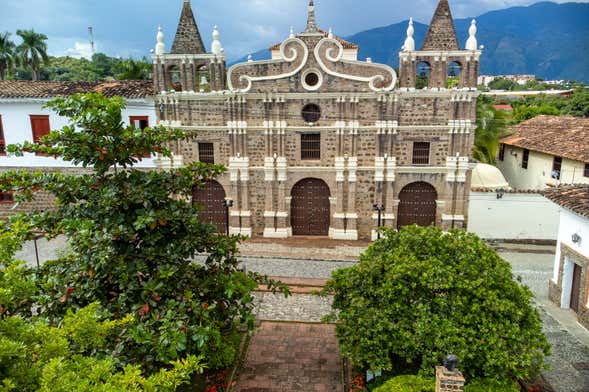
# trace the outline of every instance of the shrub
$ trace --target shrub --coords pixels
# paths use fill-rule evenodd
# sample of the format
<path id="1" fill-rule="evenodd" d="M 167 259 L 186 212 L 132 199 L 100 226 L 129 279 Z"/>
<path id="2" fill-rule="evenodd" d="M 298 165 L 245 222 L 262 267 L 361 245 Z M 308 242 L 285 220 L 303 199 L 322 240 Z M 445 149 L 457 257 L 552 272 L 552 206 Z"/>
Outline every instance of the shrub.
<path id="1" fill-rule="evenodd" d="M 501 379 L 527 378 L 538 373 L 544 366 L 544 356 L 549 354 L 549 345 L 542 331 L 539 313 L 531 304 L 533 295 L 529 289 L 514 281 L 510 265 L 499 256 L 476 236 L 461 230 L 453 230 L 447 233 L 436 227 L 423 228 L 414 226 L 398 231 L 384 230 L 385 238 L 374 243 L 360 258 L 358 266 L 334 272 L 333 277 L 326 287 L 326 292 L 334 294 L 333 308 L 338 314 L 337 334 L 342 352 L 358 366 L 372 370 L 414 372 L 420 370 L 426 374 L 433 374 L 435 366 L 441 364 L 448 353 L 456 354 L 461 360 L 461 368 L 467 379 L 486 377 Z"/>
<path id="2" fill-rule="evenodd" d="M 397 376 L 390 379 L 382 385 L 374 390 L 374 392 L 435 392 L 435 380 L 430 378 L 424 378 L 414 375 L 400 375 L 402 376 Z"/>
<path id="3" fill-rule="evenodd" d="M 519 392 L 520 389 L 517 384 L 518 383 L 512 382 L 501 383 L 491 379 L 477 379 L 469 382 L 465 387 L 465 392 Z"/>

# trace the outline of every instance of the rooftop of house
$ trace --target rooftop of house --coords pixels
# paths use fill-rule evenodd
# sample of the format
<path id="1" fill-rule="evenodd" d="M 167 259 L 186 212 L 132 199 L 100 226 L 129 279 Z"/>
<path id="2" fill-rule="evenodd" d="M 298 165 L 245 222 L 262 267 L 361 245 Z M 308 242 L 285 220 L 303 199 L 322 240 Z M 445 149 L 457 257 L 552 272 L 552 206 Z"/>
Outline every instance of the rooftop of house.
<path id="1" fill-rule="evenodd" d="M 589 218 L 589 185 L 585 184 L 583 185 L 570 185 L 553 188 L 545 191 L 545 197 L 564 208 L 586 218 Z"/>
<path id="2" fill-rule="evenodd" d="M 355 44 L 336 36 L 332 37 L 337 40 L 343 47 L 345 49 L 355 49 L 355 50 L 359 49 L 358 45 Z M 270 51 L 278 50 L 281 47 L 279 46 L 283 43 L 277 43 L 269 48 Z M 316 30 L 324 35 L 324 37 L 328 37 L 329 34 L 330 33 L 319 28 Z"/>
<path id="3" fill-rule="evenodd" d="M 501 140 L 502 143 L 508 145 L 552 155 L 586 163 L 589 163 L 589 118 L 581 118 L 566 116 L 550 116 L 542 115 L 526 121 L 513 128 L 514 134 Z"/>
<path id="4" fill-rule="evenodd" d="M 90 92 L 101 93 L 107 97 L 119 96 L 130 99 L 141 99 L 154 95 L 153 82 L 144 80 L 128 80 L 126 81 L 92 82 L 86 81 L 0 81 L 0 99 L 45 98 L 50 98 L 68 96 L 78 93 L 86 93 Z"/>

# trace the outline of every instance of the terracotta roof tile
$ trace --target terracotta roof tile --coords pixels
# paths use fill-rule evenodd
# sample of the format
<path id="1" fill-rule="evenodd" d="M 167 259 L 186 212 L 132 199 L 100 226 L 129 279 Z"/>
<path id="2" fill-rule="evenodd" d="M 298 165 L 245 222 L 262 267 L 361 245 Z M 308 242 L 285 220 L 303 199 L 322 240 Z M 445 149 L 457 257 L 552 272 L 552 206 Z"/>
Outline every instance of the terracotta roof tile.
<path id="1" fill-rule="evenodd" d="M 344 49 L 359 49 L 358 45 L 355 44 L 336 36 L 333 37 L 337 40 L 337 41 L 341 43 Z M 274 45 L 269 48 L 270 51 L 277 50 L 279 49 L 282 42 Z M 329 33 L 321 29 L 317 30 L 325 36 L 323 37 L 328 37 Z"/>
<path id="2" fill-rule="evenodd" d="M 99 92 L 108 97 L 119 96 L 131 99 L 139 99 L 154 95 L 153 85 L 152 81 L 130 80 L 126 81 L 95 82 L 81 81 L 68 82 L 48 81 L 0 81 L 0 98 L 10 98 L 14 99 L 23 98 L 50 98 L 64 96 L 69 96 L 78 93 Z"/>
<path id="3" fill-rule="evenodd" d="M 545 192 L 545 197 L 564 208 L 584 217 L 589 218 L 589 185 L 570 185 L 550 189 Z"/>
<path id="4" fill-rule="evenodd" d="M 552 116 L 538 116 L 519 125 L 514 128 L 515 134 L 500 140 L 504 144 L 549 154 L 587 163 L 589 163 L 589 118 L 566 117 Z"/>

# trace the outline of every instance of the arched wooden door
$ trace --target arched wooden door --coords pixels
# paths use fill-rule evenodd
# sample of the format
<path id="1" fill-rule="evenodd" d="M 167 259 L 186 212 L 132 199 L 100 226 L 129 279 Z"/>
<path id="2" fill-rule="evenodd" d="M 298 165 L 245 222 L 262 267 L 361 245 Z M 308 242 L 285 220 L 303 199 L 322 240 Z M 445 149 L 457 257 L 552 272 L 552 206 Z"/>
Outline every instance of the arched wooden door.
<path id="1" fill-rule="evenodd" d="M 215 225 L 220 233 L 225 233 L 227 229 L 226 218 L 227 220 L 227 210 L 224 204 L 226 194 L 222 186 L 217 181 L 211 180 L 206 182 L 202 188 L 197 188 L 193 189 L 193 202 L 203 208 L 199 214 L 201 221 Z"/>
<path id="2" fill-rule="evenodd" d="M 293 235 L 327 236 L 329 234 L 330 214 L 330 193 L 329 188 L 325 182 L 319 179 L 308 178 L 298 182 L 293 188 L 291 192 L 291 224 Z"/>
<path id="3" fill-rule="evenodd" d="M 400 202 L 398 216 L 398 228 L 415 224 L 425 227 L 436 224 L 437 193 L 434 187 L 427 183 L 423 182 L 416 182 L 410 184 L 403 188 L 399 195 Z"/>

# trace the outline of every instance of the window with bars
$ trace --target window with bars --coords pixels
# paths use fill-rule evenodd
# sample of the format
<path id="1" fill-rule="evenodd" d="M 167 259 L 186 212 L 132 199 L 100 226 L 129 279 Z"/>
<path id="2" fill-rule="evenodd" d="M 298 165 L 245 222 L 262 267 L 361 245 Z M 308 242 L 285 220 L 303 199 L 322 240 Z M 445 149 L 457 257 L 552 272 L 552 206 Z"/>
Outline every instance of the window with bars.
<path id="1" fill-rule="evenodd" d="M 528 169 L 529 162 L 529 158 L 530 152 L 528 149 L 524 149 L 523 153 L 522 166 L 523 169 Z"/>
<path id="2" fill-rule="evenodd" d="M 500 161 L 504 161 L 505 157 L 505 152 L 506 146 L 505 144 L 501 144 L 499 150 L 499 154 L 498 158 Z"/>
<path id="3" fill-rule="evenodd" d="M 0 204 L 13 204 L 14 202 L 14 196 L 12 192 L 0 192 Z"/>
<path id="4" fill-rule="evenodd" d="M 0 114 L 0 155 L 6 155 L 6 146 L 4 132 L 2 120 L 2 116 Z"/>
<path id="5" fill-rule="evenodd" d="M 199 161 L 205 163 L 209 164 L 213 164 L 215 163 L 214 156 L 214 147 L 213 143 L 198 143 Z"/>
<path id="6" fill-rule="evenodd" d="M 430 142 L 414 142 L 413 147 L 413 158 L 412 163 L 416 165 L 425 165 L 429 164 L 430 160 Z"/>
<path id="7" fill-rule="evenodd" d="M 321 148 L 320 133 L 313 133 L 311 134 L 301 134 L 301 160 L 321 160 Z"/>
<path id="8" fill-rule="evenodd" d="M 584 177 L 589 177 L 589 163 L 585 163 L 584 168 Z"/>
<path id="9" fill-rule="evenodd" d="M 552 178 L 558 180 L 560 180 L 561 176 L 562 162 L 562 157 L 554 157 L 552 172 Z"/>

